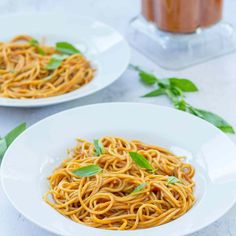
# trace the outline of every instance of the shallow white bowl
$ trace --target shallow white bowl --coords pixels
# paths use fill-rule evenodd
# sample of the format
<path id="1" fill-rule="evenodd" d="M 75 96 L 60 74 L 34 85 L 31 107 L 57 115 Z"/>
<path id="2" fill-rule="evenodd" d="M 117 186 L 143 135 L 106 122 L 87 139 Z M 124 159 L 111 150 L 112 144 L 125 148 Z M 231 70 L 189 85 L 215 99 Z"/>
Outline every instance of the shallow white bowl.
<path id="1" fill-rule="evenodd" d="M 34 125 L 16 139 L 7 152 L 2 163 L 2 171 L 1 180 L 5 192 L 15 208 L 27 218 L 36 224 L 50 231 L 61 235 L 114 236 L 151 236 L 156 235 L 160 236 L 181 235 L 187 234 L 203 228 L 219 218 L 236 202 L 236 147 L 226 135 L 210 124 L 200 119 L 186 113 L 165 107 L 153 105 L 132 103 L 107 103 L 80 107 L 62 112 L 45 119 Z M 166 147 L 178 154 L 187 156 L 187 161 L 192 163 L 196 169 L 196 186 L 195 193 L 197 201 L 191 210 L 181 217 L 169 223 L 160 226 L 147 229 L 132 231 L 112 231 L 92 228 L 76 223 L 60 214 L 42 200 L 42 196 L 48 188 L 47 178 L 53 170 L 66 156 L 66 149 L 74 146 L 76 137 L 92 140 L 106 135 L 120 136 L 129 139 L 139 139 L 145 142 Z"/>
<path id="2" fill-rule="evenodd" d="M 44 106 L 68 101 L 83 97 L 96 92 L 106 87 L 120 77 L 127 67 L 130 59 L 130 54 L 129 47 L 122 35 L 108 25 L 94 19 L 72 15 L 57 14 L 35 13 L 29 14 L 16 14 L 0 16 L 0 26 L 1 30 L 0 41 L 7 41 L 19 34 L 29 34 L 37 39 L 46 38 L 46 44 L 53 45 L 59 41 L 66 41 L 71 43 L 81 50 L 84 55 L 92 62 L 92 65 L 97 69 L 95 78 L 89 83 L 81 88 L 66 94 L 47 98 L 21 100 L 23 99 L 18 99 L 0 98 L 0 106 L 29 107 Z"/>

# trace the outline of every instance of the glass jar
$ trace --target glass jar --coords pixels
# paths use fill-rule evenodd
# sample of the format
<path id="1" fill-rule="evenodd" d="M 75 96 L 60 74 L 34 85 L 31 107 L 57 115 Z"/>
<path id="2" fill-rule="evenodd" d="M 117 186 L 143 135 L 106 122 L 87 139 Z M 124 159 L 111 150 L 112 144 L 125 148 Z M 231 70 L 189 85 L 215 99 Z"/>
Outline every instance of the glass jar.
<path id="1" fill-rule="evenodd" d="M 176 70 L 181 69 L 216 58 L 236 50 L 236 31 L 232 24 L 223 21 L 222 16 L 223 0 L 140 0 L 142 12 L 130 21 L 130 25 L 128 33 L 128 38 L 131 45 L 159 65 L 167 69 Z"/>
<path id="2" fill-rule="evenodd" d="M 147 20 L 152 22 L 160 29 L 164 31 L 170 32 L 181 33 L 190 33 L 195 32 L 197 28 L 202 27 L 207 27 L 212 25 L 218 22 L 222 17 L 223 0 L 142 0 L 142 14 Z"/>

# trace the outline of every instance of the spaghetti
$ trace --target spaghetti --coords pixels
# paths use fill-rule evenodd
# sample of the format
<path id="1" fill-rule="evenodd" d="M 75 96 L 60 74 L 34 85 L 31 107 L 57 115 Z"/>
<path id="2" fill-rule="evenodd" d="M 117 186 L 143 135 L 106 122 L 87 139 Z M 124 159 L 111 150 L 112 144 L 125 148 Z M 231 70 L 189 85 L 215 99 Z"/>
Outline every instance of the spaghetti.
<path id="1" fill-rule="evenodd" d="M 49 178 L 50 184 L 50 189 L 44 196 L 45 201 L 63 215 L 70 217 L 73 221 L 94 227 L 115 230 L 132 230 L 157 226 L 166 223 L 175 219 L 186 213 L 193 205 L 195 200 L 193 193 L 194 181 L 193 183 L 194 168 L 189 164 L 183 162 L 181 157 L 176 156 L 164 148 L 146 144 L 139 141 L 128 141 L 122 138 L 114 137 L 104 137 L 99 140 L 102 146 L 102 153 L 99 155 L 95 155 L 95 144 L 79 139 L 77 145 L 69 154 L 68 159 L 63 161 L 61 165 L 57 168 Z M 96 165 L 103 170 L 93 176 L 81 177 L 76 175 L 74 170 L 91 165 Z M 130 152 L 134 152 L 145 158 L 154 169 L 151 171 L 141 167 L 130 157 Z"/>
<path id="2" fill-rule="evenodd" d="M 0 42 L 0 97 L 20 99 L 27 99 L 46 98 L 51 96 L 55 96 L 67 93 L 77 89 L 90 82 L 94 76 L 94 70 L 91 66 L 89 61 L 80 53 L 76 53 L 72 55 L 69 55 L 62 60 L 60 66 L 54 69 L 47 69 L 47 66 L 53 55 L 62 55 L 54 47 L 43 45 L 45 44 L 35 45 L 32 43 L 34 39 L 30 36 L 26 35 L 18 35 L 9 42 Z"/>

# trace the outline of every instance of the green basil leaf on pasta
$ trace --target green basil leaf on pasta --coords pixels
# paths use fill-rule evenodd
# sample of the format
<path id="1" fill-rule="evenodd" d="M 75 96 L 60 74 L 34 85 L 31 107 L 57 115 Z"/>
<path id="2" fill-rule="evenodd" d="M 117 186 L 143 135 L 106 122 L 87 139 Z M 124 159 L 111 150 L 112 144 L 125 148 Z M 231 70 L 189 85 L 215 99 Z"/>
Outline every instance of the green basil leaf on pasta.
<path id="1" fill-rule="evenodd" d="M 68 57 L 67 55 L 61 55 L 55 54 L 53 55 L 52 55 L 49 62 L 46 66 L 46 69 L 50 70 L 54 70 L 58 68 L 61 65 L 62 61 Z"/>
<path id="2" fill-rule="evenodd" d="M 103 170 L 97 165 L 87 165 L 89 166 L 85 166 L 78 169 L 74 171 L 73 170 L 73 174 L 75 174 L 77 176 L 83 177 L 87 177 L 95 175 L 101 172 Z"/>
<path id="3" fill-rule="evenodd" d="M 133 194 L 139 192 L 147 186 L 147 183 L 143 183 L 139 185 L 130 193 Z"/>
<path id="4" fill-rule="evenodd" d="M 99 156 L 104 153 L 104 148 L 102 144 L 98 139 L 94 139 L 94 143 L 93 141 L 95 149 L 95 155 L 98 156 Z"/>
<path id="5" fill-rule="evenodd" d="M 52 59 L 60 61 L 62 61 L 68 57 L 67 55 L 63 55 L 62 53 L 62 55 L 58 54 L 53 54 L 51 58 Z"/>
<path id="6" fill-rule="evenodd" d="M 147 159 L 142 155 L 136 152 L 129 152 L 129 154 L 132 159 L 139 167 L 144 168 L 150 171 L 154 171 L 154 169 Z"/>
<path id="7" fill-rule="evenodd" d="M 177 177 L 173 176 L 169 176 L 167 179 L 167 183 L 170 184 L 181 183 L 181 182 Z"/>
<path id="8" fill-rule="evenodd" d="M 42 48 L 38 47 L 37 46 L 38 53 L 43 56 L 44 55 L 46 54 L 44 50 Z"/>
<path id="9" fill-rule="evenodd" d="M 33 38 L 29 40 L 28 43 L 33 46 L 38 46 L 39 44 L 38 40 L 37 40 Z"/>
<path id="10" fill-rule="evenodd" d="M 64 54 L 71 55 L 79 53 L 81 53 L 80 50 L 79 50 L 76 48 L 71 44 L 67 42 L 57 42 L 56 45 L 56 50 Z"/>
<path id="11" fill-rule="evenodd" d="M 38 53 L 41 55 L 45 55 L 46 54 L 44 50 L 43 49 L 39 47 L 39 43 L 38 40 L 37 40 L 33 38 L 27 42 L 29 43 L 29 44 L 37 48 Z"/>

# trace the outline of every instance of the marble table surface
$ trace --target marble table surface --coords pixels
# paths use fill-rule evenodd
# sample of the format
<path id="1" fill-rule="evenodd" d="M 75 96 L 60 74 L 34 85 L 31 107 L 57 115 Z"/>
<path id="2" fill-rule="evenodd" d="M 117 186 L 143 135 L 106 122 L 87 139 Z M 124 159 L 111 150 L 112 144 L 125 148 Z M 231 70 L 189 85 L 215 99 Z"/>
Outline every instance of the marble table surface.
<path id="1" fill-rule="evenodd" d="M 217 59 L 180 71 L 167 71 L 159 67 L 146 58 L 135 50 L 131 48 L 132 57 L 130 62 L 155 70 L 159 77 L 174 76 L 190 78 L 199 86 L 199 92 L 187 95 L 187 100 L 192 104 L 197 107 L 205 108 L 221 115 L 233 125 L 236 126 L 236 52 Z M 99 19 L 114 27 L 123 34 L 126 35 L 128 23 L 131 18 L 138 14 L 140 10 L 140 0 L 134 0 L 76 0 L 0 0 L 0 14 L 4 14 L 18 12 L 57 12 L 61 14 L 72 13 L 70 14 L 84 15 Z M 6 108 L 0 107 L 0 131 L 1 135 L 5 133 L 23 121 L 26 121 L 29 126 L 46 117 L 57 112 L 74 107 L 88 104 L 117 101 L 128 102 L 144 102 L 172 106 L 166 98 L 140 98 L 140 96 L 148 91 L 138 80 L 137 76 L 132 72 L 127 70 L 115 83 L 99 92 L 81 99 L 66 103 L 43 108 L 31 108 L 26 109 L 14 108 Z M 18 212 L 13 207 L 7 199 L 0 185 L 0 236 L 52 236 L 54 235 L 38 227 L 26 219 Z M 193 236 L 236 236 L 236 205 L 228 213 L 216 222 L 198 232 L 191 235 Z M 236 0 L 225 0 L 225 19 L 236 26 L 236 19 L 235 14 L 236 4 Z M 236 134 L 228 136 L 236 143 Z"/>

